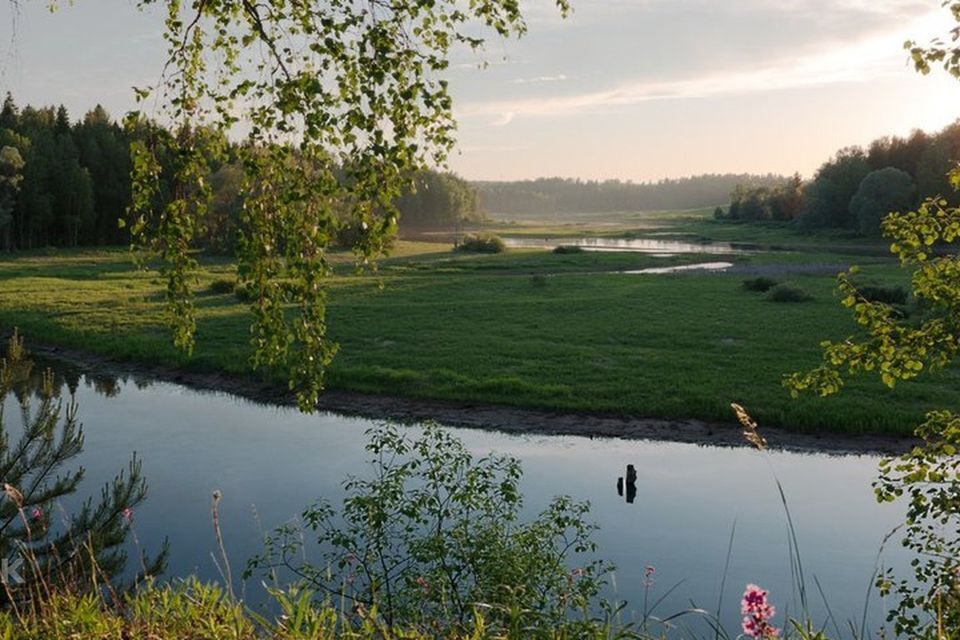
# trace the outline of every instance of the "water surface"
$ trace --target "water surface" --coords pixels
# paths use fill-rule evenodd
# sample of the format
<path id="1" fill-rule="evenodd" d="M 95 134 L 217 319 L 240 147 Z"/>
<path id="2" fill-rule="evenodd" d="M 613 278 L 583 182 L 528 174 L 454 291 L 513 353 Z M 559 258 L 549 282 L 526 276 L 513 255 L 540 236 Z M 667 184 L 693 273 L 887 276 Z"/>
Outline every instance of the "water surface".
<path id="1" fill-rule="evenodd" d="M 710 254 L 725 255 L 745 253 L 746 249 L 730 243 L 719 242 L 711 243 L 701 243 L 649 238 L 563 237 L 558 238 L 504 237 L 505 246 L 516 248 L 539 248 L 552 249 L 558 246 L 577 246 L 589 251 L 634 252 L 656 254 L 667 257 L 679 254 Z"/>
<path id="2" fill-rule="evenodd" d="M 686 444 L 549 436 L 522 437 L 478 430 L 452 429 L 478 456 L 494 451 L 519 457 L 525 471 L 522 483 L 527 513 L 534 514 L 555 495 L 566 494 L 592 503 L 592 516 L 602 527 L 596 538 L 603 556 L 618 565 L 609 596 L 627 600 L 626 618 L 641 615 L 644 567 L 657 567 L 650 602 L 682 582 L 655 612 L 665 616 L 695 603 L 715 609 L 732 526 L 736 526 L 722 618 L 736 636 L 739 598 L 746 583 L 753 582 L 768 588 L 781 612 L 792 607 L 786 521 L 773 474 L 782 482 L 795 523 L 815 613 L 825 616 L 812 577 L 822 584 L 840 621 L 859 617 L 882 537 L 899 521 L 899 508 L 875 504 L 870 486 L 878 460 L 872 456 L 836 457 L 704 447 Z M 195 573 L 208 580 L 220 577 L 211 558 L 216 546 L 210 520 L 210 495 L 215 490 L 222 490 L 222 526 L 235 577 L 239 575 L 247 558 L 260 551 L 261 531 L 282 524 L 320 497 L 338 500 L 345 475 L 365 473 L 364 431 L 375 425 L 369 420 L 329 414 L 303 415 L 291 409 L 260 405 L 228 395 L 197 392 L 178 385 L 140 380 L 84 376 L 70 369 L 62 393 L 75 392 L 86 433 L 86 447 L 79 460 L 88 470 L 80 495 L 92 495 L 137 452 L 149 483 L 149 498 L 134 516 L 141 545 L 153 550 L 168 536 L 172 547 L 168 575 Z M 631 504 L 615 488 L 627 464 L 634 464 L 638 474 L 637 491 Z M 245 584 L 246 599 L 255 605 L 264 599 L 258 577 Z M 881 623 L 877 601 L 868 615 L 874 627 Z M 8 421 L 19 414 L 8 409 Z M 887 561 L 903 562 L 894 554 Z"/>

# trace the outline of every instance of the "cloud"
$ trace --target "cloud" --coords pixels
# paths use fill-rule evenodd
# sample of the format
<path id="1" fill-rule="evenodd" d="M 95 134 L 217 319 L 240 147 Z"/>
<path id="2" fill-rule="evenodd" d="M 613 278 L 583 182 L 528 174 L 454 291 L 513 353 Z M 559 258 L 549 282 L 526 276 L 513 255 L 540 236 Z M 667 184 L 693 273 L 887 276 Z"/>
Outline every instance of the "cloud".
<path id="1" fill-rule="evenodd" d="M 898 28 L 856 42 L 793 58 L 785 58 L 756 67 L 716 71 L 679 78 L 622 82 L 609 88 L 575 94 L 543 96 L 469 103 L 456 110 L 459 118 L 486 117 L 491 126 L 504 126 L 522 117 L 568 116 L 660 100 L 675 99 L 691 99 L 765 92 L 847 83 L 863 83 L 904 73 L 906 59 L 901 47 L 904 40 L 910 37 L 922 40 L 936 33 L 943 20 L 943 14 L 937 9 Z M 892 10 L 904 4 L 898 0 L 878 0 L 878 4 L 886 6 Z M 797 0 L 791 4 L 816 5 L 817 0 Z M 565 77 L 544 76 L 533 81 Z M 860 4 L 860 0 L 847 0 L 847 4 Z"/>
<path id="2" fill-rule="evenodd" d="M 522 84 L 541 83 L 565 81 L 569 78 L 564 74 L 558 74 L 556 75 L 547 75 L 529 78 L 516 78 L 510 81 L 513 84 Z"/>

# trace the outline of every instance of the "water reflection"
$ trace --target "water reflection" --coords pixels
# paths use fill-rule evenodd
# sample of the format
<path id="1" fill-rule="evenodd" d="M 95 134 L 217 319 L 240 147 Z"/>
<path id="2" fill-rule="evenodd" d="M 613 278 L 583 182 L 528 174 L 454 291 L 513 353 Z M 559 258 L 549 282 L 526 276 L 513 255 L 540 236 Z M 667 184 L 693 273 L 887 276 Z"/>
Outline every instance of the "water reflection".
<path id="1" fill-rule="evenodd" d="M 592 237 L 568 238 L 549 238 L 505 237 L 504 241 L 507 247 L 522 248 L 538 248 L 553 249 L 559 246 L 577 246 L 589 251 L 601 251 L 634 252 L 672 255 L 697 253 L 708 254 L 736 254 L 745 253 L 747 249 L 728 243 L 719 242 L 711 243 L 698 243 L 647 238 L 614 238 Z M 760 249 L 755 246 L 754 250 Z"/>
<path id="2" fill-rule="evenodd" d="M 88 589 L 93 574 L 119 578 L 126 574 L 127 544 L 134 512 L 144 500 L 146 489 L 139 459 L 133 454 L 124 470 L 123 460 L 113 459 L 114 473 L 103 478 L 99 500 L 84 497 L 84 468 L 76 462 L 84 456 L 85 438 L 74 393 L 80 389 L 80 372 L 66 368 L 54 371 L 31 359 L 17 333 L 12 334 L 0 364 L 0 481 L 0 557 L 18 567 L 13 580 L 0 589 L 0 602 L 28 603 L 42 584 L 52 581 L 65 589 Z M 161 572 L 165 562 L 165 547 L 161 544 L 159 554 L 150 559 L 141 548 L 136 549 L 140 569 L 132 568 L 128 578 L 141 578 Z M 121 385 L 109 377 L 101 381 L 115 396 Z M 111 582 L 116 589 L 123 588 L 119 581 Z M 19 416 L 19 422 L 9 416 Z"/>
<path id="3" fill-rule="evenodd" d="M 618 272 L 630 275 L 658 275 L 669 274 L 688 271 L 709 271 L 713 272 L 720 271 L 725 271 L 734 266 L 732 262 L 706 262 L 699 263 L 666 267 L 654 267 L 635 270 L 629 270 Z"/>
<path id="4" fill-rule="evenodd" d="M 637 475 L 634 465 L 628 464 L 625 476 L 619 477 L 617 481 L 617 492 L 620 497 L 625 497 L 625 502 L 632 505 L 636 497 L 637 491 L 636 485 Z M 624 496 L 624 490 L 626 487 L 626 496 Z"/>
<path id="5" fill-rule="evenodd" d="M 26 393 L 35 396 L 41 391 L 45 372 L 53 376 L 53 392 L 56 398 L 62 395 L 75 396 L 82 385 L 96 394 L 108 398 L 117 397 L 124 387 L 132 384 L 136 389 L 147 389 L 154 381 L 145 376 L 112 371 L 105 367 L 91 367 L 70 360 L 51 357 L 30 355 L 33 365 L 26 376 L 22 378 L 16 392 L 22 394 Z"/>
<path id="6" fill-rule="evenodd" d="M 822 585 L 838 620 L 860 616 L 882 538 L 902 519 L 902 509 L 876 504 L 870 484 L 876 475 L 877 456 L 834 457 L 706 447 L 684 444 L 563 436 L 524 436 L 450 428 L 474 454 L 503 453 L 518 457 L 523 465 L 524 518 L 534 517 L 558 493 L 592 502 L 591 518 L 602 527 L 596 535 L 600 556 L 618 565 L 608 596 L 628 603 L 622 614 L 626 621 L 642 616 L 645 566 L 654 565 L 661 579 L 650 594 L 652 601 L 666 595 L 656 613 L 664 615 L 689 608 L 691 600 L 711 608 L 718 600 L 733 522 L 737 531 L 723 593 L 723 622 L 730 630 L 738 629 L 738 600 L 746 583 L 757 583 L 770 590 L 780 610 L 795 610 L 783 506 L 772 474 L 783 484 L 797 529 L 805 570 Z M 172 546 L 167 576 L 194 574 L 211 581 L 221 577 L 210 556 L 217 548 L 210 521 L 210 493 L 221 490 L 220 523 L 235 575 L 262 547 L 262 533 L 292 519 L 320 497 L 339 503 L 346 476 L 366 473 L 365 430 L 375 425 L 370 420 L 327 414 L 305 416 L 291 409 L 260 405 L 225 394 L 200 393 L 162 381 L 138 388 L 135 377 L 115 376 L 115 395 L 99 393 L 105 387 L 73 372 L 57 379 L 74 381 L 85 428 L 86 448 L 79 459 L 86 469 L 85 495 L 97 489 L 135 449 L 142 458 L 151 496 L 137 514 L 137 533 L 144 548 L 157 548 L 168 535 Z M 236 588 L 255 607 L 265 600 L 261 585 L 255 580 Z M 878 628 L 884 615 L 875 599 L 866 615 L 872 629 Z M 884 556 L 885 566 L 906 566 L 902 550 L 893 549 Z M 812 603 L 814 617 L 824 620 L 825 608 Z M 622 478 L 621 492 L 613 492 L 614 473 Z M 668 595 L 667 588 L 681 580 L 684 585 Z M 637 476 L 631 489 L 629 463 Z"/>

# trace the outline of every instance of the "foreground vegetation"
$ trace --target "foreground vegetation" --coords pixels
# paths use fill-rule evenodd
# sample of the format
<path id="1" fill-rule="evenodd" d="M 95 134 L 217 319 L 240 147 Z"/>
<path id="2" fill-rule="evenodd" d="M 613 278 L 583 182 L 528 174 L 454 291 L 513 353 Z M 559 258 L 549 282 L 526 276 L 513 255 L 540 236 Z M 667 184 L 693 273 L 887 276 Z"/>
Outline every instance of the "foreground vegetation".
<path id="1" fill-rule="evenodd" d="M 737 265 L 757 271 L 771 270 L 774 279 L 802 290 L 810 299 L 798 304 L 775 304 L 765 294 L 744 290 L 742 281 L 755 274 L 707 274 L 694 272 L 673 276 L 627 275 L 615 272 L 704 260 L 703 255 L 660 258 L 634 253 L 553 253 L 542 250 L 515 250 L 489 255 L 453 253 L 448 245 L 401 242 L 376 276 L 356 276 L 349 255 L 343 255 L 328 288 L 330 331 L 341 347 L 328 375 L 329 388 L 468 402 L 667 418 L 729 420 L 729 399 L 751 407 L 765 424 L 804 430 L 907 433 L 929 408 L 955 406 L 956 372 L 947 371 L 919 382 L 908 382 L 877 401 L 878 382 L 857 381 L 839 398 L 791 400 L 781 384 L 783 374 L 816 365 L 816 347 L 823 338 L 841 338 L 849 333 L 849 314 L 835 303 L 835 275 L 853 261 L 863 265 L 863 281 L 891 285 L 908 283 L 896 264 L 883 259 L 834 254 L 786 253 L 734 256 Z M 18 255 L 0 263 L 0 325 L 8 330 L 17 325 L 30 339 L 143 363 L 169 365 L 192 370 L 249 375 L 248 308 L 232 291 L 236 268 L 229 260 L 203 260 L 199 273 L 198 342 L 192 358 L 172 347 L 165 318 L 164 285 L 153 272 L 135 270 L 125 250 Z M 814 267 L 815 273 L 792 272 Z"/>

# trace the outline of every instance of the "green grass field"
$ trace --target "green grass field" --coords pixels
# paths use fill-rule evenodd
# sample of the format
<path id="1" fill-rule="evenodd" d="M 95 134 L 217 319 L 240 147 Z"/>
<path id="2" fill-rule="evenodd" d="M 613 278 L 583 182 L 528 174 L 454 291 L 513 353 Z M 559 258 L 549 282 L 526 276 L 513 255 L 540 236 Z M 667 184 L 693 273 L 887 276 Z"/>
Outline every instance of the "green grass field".
<path id="1" fill-rule="evenodd" d="M 810 303 L 778 304 L 742 289 L 743 274 L 625 275 L 617 271 L 704 260 L 703 256 L 656 257 L 626 253 L 589 253 L 558 255 L 536 249 L 481 256 L 453 254 L 448 245 L 402 242 L 376 275 L 355 275 L 348 255 L 343 255 L 330 286 L 329 327 L 341 348 L 328 377 L 331 388 L 429 398 L 641 416 L 730 420 L 729 401 L 741 402 L 764 423 L 796 429 L 909 433 L 928 408 L 956 406 L 957 373 L 949 371 L 886 392 L 875 379 L 857 380 L 837 397 L 791 399 L 781 385 L 782 375 L 817 363 L 821 339 L 845 337 L 854 326 L 833 295 L 834 279 L 831 274 L 782 276 L 814 296 Z M 232 294 L 213 295 L 206 290 L 214 280 L 234 277 L 234 265 L 222 260 L 204 261 L 198 277 L 198 350 L 191 358 L 173 349 L 164 321 L 162 284 L 155 272 L 134 270 L 127 252 L 119 250 L 20 255 L 0 261 L 0 324 L 5 330 L 17 325 L 29 340 L 62 345 L 129 360 L 247 374 L 247 310 Z M 891 260 L 805 252 L 738 256 L 734 260 L 746 265 L 862 264 L 866 277 L 882 283 L 906 283 L 906 277 Z"/>

